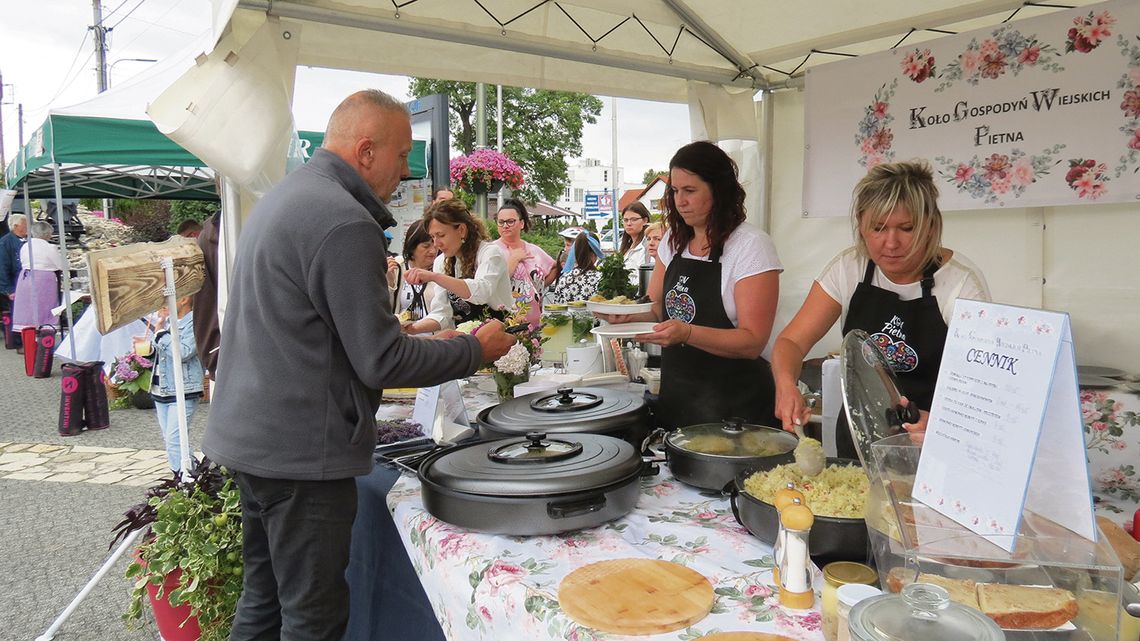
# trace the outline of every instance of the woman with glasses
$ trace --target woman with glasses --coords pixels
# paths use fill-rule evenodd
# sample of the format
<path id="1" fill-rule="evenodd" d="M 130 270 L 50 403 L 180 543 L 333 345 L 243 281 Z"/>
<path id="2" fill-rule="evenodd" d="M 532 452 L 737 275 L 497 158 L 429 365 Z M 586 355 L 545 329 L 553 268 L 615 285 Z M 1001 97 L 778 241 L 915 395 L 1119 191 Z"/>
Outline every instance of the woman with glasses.
<path id="1" fill-rule="evenodd" d="M 537 323 L 542 313 L 542 296 L 545 289 L 546 277 L 556 263 L 543 249 L 522 239 L 521 232 L 529 230 L 529 216 L 524 203 L 516 198 L 506 199 L 496 215 L 499 237 L 494 243 L 501 249 L 506 259 L 508 272 L 511 279 L 512 294 L 515 301 L 529 305 L 528 322 Z"/>
<path id="2" fill-rule="evenodd" d="M 637 284 L 639 267 L 648 262 L 645 240 L 646 240 L 645 229 L 650 224 L 650 215 L 648 209 L 640 202 L 635 201 L 623 208 L 622 213 L 623 232 L 619 250 L 624 259 L 625 267 L 629 273 L 631 284 Z"/>
<path id="3" fill-rule="evenodd" d="M 473 217 L 464 203 L 456 198 L 439 202 L 430 207 L 424 218 L 428 233 L 438 253 L 431 271 L 412 266 L 405 274 L 405 280 L 414 286 L 432 282 L 438 286 L 429 306 L 429 314 L 416 329 L 421 331 L 434 331 L 440 329 L 451 329 L 464 322 L 492 317 L 501 318 L 514 306 L 505 259 L 500 249 L 488 240 L 487 232 L 481 223 Z"/>
<path id="4" fill-rule="evenodd" d="M 611 322 L 656 321 L 652 331 L 633 338 L 662 346 L 661 385 L 657 410 L 660 425 L 667 428 L 720 421 L 726 417 L 741 417 L 750 423 L 775 426 L 774 401 L 775 386 L 770 365 L 762 356 L 774 323 L 782 267 L 771 238 L 761 230 L 745 222 L 744 188 L 739 184 L 737 166 L 725 152 L 709 141 L 691 143 L 678 150 L 671 160 L 665 203 L 667 230 L 660 244 L 648 292 L 655 307 L 650 312 L 626 315 L 598 315 Z"/>

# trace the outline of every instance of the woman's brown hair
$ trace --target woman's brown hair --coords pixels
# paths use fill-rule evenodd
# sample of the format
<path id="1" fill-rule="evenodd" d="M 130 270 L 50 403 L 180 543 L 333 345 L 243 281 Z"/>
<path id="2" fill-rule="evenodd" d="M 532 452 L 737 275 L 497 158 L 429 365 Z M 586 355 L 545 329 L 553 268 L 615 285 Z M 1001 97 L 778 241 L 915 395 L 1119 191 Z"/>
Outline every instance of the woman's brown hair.
<path id="1" fill-rule="evenodd" d="M 445 258 L 444 273 L 448 275 L 456 275 L 461 278 L 473 278 L 476 270 L 476 258 L 481 242 L 489 239 L 488 233 L 482 223 L 473 217 L 465 203 L 458 199 L 449 199 L 433 204 L 424 215 L 423 222 L 425 229 L 429 227 L 431 220 L 454 227 L 462 226 L 468 229 L 462 245 L 456 257 Z M 456 258 L 459 258 L 461 273 L 456 274 L 455 267 Z"/>
<path id="2" fill-rule="evenodd" d="M 706 233 L 709 243 L 711 256 L 720 254 L 728 237 L 745 219 L 745 191 L 739 182 L 737 164 L 723 151 L 710 141 L 697 141 L 681 147 L 670 160 L 669 169 L 680 168 L 692 173 L 709 185 L 713 198 L 713 203 L 706 226 Z M 685 247 L 694 237 L 695 233 L 692 227 L 687 225 L 676 208 L 670 177 L 665 196 L 666 226 L 671 231 L 670 246 L 675 254 L 681 255 Z"/>

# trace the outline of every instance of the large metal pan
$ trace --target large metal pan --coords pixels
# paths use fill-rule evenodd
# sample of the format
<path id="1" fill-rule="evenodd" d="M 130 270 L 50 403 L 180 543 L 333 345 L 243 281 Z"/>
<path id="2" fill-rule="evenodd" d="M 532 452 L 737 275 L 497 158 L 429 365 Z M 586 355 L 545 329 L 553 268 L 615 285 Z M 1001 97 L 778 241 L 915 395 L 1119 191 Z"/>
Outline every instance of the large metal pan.
<path id="1" fill-rule="evenodd" d="M 756 469 L 770 461 L 775 465 L 792 462 L 794 449 L 798 441 L 795 435 L 775 428 L 747 424 L 741 419 L 728 419 L 720 423 L 700 424 L 679 428 L 665 436 L 664 443 L 668 465 L 673 476 L 684 483 L 708 490 L 720 491 L 742 471 Z"/>
<path id="2" fill-rule="evenodd" d="M 870 550 L 867 530 L 864 518 L 842 518 L 817 515 L 809 535 L 808 548 L 812 557 L 821 557 L 831 560 L 842 560 L 867 562 Z M 752 474 L 758 471 L 769 471 L 781 463 L 770 462 L 740 473 L 735 477 L 731 490 L 731 502 L 734 515 L 738 522 L 758 538 L 770 544 L 774 543 L 777 536 L 779 519 L 775 508 L 746 492 L 744 482 Z M 859 465 L 859 461 L 852 459 L 826 458 L 827 465 Z"/>

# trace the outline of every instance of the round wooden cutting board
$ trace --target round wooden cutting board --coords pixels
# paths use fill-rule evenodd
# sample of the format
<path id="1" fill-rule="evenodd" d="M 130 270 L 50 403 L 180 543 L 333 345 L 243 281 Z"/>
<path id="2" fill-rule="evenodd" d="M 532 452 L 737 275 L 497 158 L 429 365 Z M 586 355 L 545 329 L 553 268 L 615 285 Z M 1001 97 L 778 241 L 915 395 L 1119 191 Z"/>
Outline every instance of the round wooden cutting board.
<path id="1" fill-rule="evenodd" d="M 769 634 L 765 632 L 718 632 L 715 634 L 709 634 L 702 637 L 696 641 L 796 641 L 796 640 L 782 634 Z"/>
<path id="2" fill-rule="evenodd" d="M 656 634 L 686 628 L 707 616 L 715 602 L 713 587 L 704 576 L 684 566 L 666 561 L 643 559 L 619 559 L 599 562 L 584 566 L 570 573 L 560 584 L 558 595 L 561 608 L 574 622 L 599 631 L 621 634 L 638 635 Z"/>

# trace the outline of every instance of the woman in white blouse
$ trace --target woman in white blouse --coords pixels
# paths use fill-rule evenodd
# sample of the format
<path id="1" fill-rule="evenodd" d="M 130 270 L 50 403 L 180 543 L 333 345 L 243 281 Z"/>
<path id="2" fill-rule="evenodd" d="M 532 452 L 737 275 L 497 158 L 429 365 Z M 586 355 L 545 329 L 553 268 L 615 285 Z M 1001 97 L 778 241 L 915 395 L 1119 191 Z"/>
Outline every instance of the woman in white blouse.
<path id="1" fill-rule="evenodd" d="M 29 239 L 21 248 L 19 254 L 22 270 L 17 279 L 13 312 L 13 330 L 46 324 L 59 325 L 59 317 L 51 313 L 52 309 L 60 304 L 60 275 L 68 266 L 61 256 L 58 247 L 49 243 L 52 230 L 48 223 L 38 221 L 31 224 Z M 33 288 L 36 293 L 33 300 Z"/>
<path id="2" fill-rule="evenodd" d="M 623 257 L 625 266 L 632 284 L 638 284 L 640 266 L 651 263 L 647 257 L 646 238 L 646 228 L 650 223 L 650 212 L 641 202 L 635 201 L 626 206 L 622 211 L 622 217 L 623 231 L 619 251 Z"/>
<path id="3" fill-rule="evenodd" d="M 428 317 L 416 323 L 416 331 L 432 331 L 452 328 L 463 322 L 491 317 L 503 318 L 513 309 L 514 303 L 506 261 L 502 251 L 490 241 L 484 226 L 473 217 L 463 202 L 456 198 L 434 204 L 425 215 L 424 220 L 429 235 L 438 252 L 432 271 L 412 267 L 406 272 L 405 279 L 412 285 L 434 283 L 438 286 L 431 302 Z"/>

